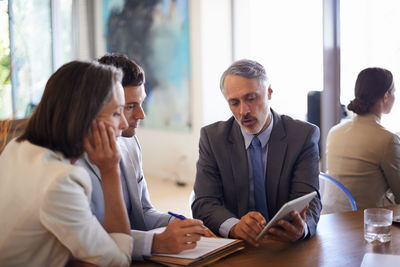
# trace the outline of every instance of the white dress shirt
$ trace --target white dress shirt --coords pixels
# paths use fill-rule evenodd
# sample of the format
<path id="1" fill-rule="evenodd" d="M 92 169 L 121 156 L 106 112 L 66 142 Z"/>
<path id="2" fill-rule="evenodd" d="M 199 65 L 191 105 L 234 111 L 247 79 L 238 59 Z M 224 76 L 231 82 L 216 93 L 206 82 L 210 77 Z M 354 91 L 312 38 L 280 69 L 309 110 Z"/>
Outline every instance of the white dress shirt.
<path id="1" fill-rule="evenodd" d="M 129 266 L 131 261 L 131 254 L 133 241 L 130 235 L 119 233 L 108 234 L 93 215 L 89 206 L 92 187 L 90 178 L 83 168 L 71 165 L 69 160 L 61 154 L 25 141 L 18 143 L 14 138 L 0 156 L 0 254 L 0 266 L 64 266 L 70 257 L 101 266 Z"/>

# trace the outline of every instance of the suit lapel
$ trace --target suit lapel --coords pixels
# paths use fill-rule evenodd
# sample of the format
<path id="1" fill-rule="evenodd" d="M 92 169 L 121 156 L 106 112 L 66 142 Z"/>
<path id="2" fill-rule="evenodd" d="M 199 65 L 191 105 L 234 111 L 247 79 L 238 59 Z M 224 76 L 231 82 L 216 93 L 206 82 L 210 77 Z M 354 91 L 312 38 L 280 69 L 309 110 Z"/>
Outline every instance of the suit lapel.
<path id="1" fill-rule="evenodd" d="M 269 145 L 268 150 L 267 167 L 266 182 L 266 186 L 268 201 L 268 207 L 270 214 L 275 214 L 276 210 L 271 209 L 276 206 L 276 202 L 278 198 L 278 190 L 281 173 L 287 149 L 287 142 L 283 140 L 286 135 L 286 130 L 285 130 L 281 120 L 280 115 L 272 111 L 274 122 L 273 128 L 271 133 Z"/>
<path id="2" fill-rule="evenodd" d="M 86 152 L 83 155 L 84 161 L 87 165 L 90 170 L 94 173 L 101 183 L 101 177 L 100 172 L 97 166 L 96 165 L 91 163 Z"/>
<path id="3" fill-rule="evenodd" d="M 249 173 L 247 156 L 243 139 L 239 126 L 236 121 L 233 121 L 232 127 L 228 139 L 230 147 L 230 156 L 231 164 L 233 172 L 233 178 L 234 186 L 236 193 L 238 214 L 239 218 L 244 215 L 248 212 L 249 188 L 249 182 L 248 175 Z"/>
<path id="4" fill-rule="evenodd" d="M 131 211 L 128 212 L 129 218 L 131 223 L 131 227 L 137 230 L 148 230 L 145 223 L 143 213 L 143 209 L 141 201 L 139 197 L 139 192 L 138 183 L 137 179 L 141 177 L 136 177 L 137 172 L 134 168 L 135 165 L 126 146 L 119 142 L 119 146 L 121 155 L 121 159 L 120 164 L 121 174 L 126 181 L 129 197 L 131 204 Z"/>

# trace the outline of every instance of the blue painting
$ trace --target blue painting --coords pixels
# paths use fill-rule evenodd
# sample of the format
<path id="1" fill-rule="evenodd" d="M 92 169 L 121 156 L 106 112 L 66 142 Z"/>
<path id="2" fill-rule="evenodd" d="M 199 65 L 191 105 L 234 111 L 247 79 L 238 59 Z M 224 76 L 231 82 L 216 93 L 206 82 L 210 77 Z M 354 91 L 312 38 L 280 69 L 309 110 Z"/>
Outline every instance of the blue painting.
<path id="1" fill-rule="evenodd" d="M 143 106 L 147 117 L 143 122 L 143 126 L 153 128 L 186 131 L 191 128 L 190 96 L 190 68 L 188 0 L 103 0 L 103 11 L 102 18 L 107 52 L 115 52 L 122 53 L 133 59 L 142 66 L 146 74 L 146 89 L 147 97 Z"/>

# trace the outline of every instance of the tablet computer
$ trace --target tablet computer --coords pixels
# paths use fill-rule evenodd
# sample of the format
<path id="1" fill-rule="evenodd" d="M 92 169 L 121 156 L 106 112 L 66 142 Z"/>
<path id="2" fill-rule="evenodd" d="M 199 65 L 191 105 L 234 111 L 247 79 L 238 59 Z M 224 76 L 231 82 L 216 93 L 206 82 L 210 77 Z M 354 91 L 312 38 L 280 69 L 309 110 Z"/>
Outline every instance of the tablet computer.
<path id="1" fill-rule="evenodd" d="M 317 195 L 317 191 L 312 192 L 300 197 L 287 202 L 281 208 L 275 215 L 267 224 L 259 235 L 257 236 L 256 241 L 258 241 L 262 239 L 262 238 L 267 232 L 270 228 L 276 225 L 279 220 L 284 219 L 289 221 L 293 218 L 289 215 L 292 211 L 296 211 L 300 213 L 309 202 Z"/>

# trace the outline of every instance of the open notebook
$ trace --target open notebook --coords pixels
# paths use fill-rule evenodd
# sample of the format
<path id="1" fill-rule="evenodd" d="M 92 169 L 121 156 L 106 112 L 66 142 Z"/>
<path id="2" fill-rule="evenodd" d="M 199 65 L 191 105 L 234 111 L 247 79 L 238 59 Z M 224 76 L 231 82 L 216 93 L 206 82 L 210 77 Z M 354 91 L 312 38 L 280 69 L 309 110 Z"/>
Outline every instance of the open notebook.
<path id="1" fill-rule="evenodd" d="M 171 266 L 196 266 L 209 264 L 235 252 L 239 251 L 245 248 L 243 240 L 220 238 L 214 238 L 202 237 L 197 243 L 196 248 L 189 250 L 182 251 L 181 253 L 175 254 L 154 254 L 150 257 L 146 257 L 146 259 L 152 261 L 163 264 Z M 162 232 L 165 228 L 159 228 L 154 231 L 157 232 Z"/>

